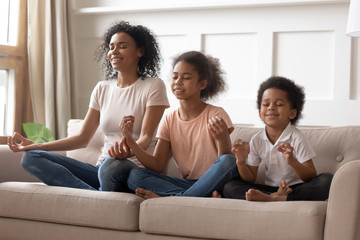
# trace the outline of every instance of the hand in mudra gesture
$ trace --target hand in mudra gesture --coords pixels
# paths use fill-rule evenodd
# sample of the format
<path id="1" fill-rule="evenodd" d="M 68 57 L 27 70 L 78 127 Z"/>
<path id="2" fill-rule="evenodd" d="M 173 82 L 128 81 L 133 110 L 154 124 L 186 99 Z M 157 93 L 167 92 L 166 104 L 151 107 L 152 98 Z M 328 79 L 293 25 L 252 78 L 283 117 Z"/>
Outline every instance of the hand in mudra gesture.
<path id="1" fill-rule="evenodd" d="M 119 126 L 123 135 L 123 139 L 122 137 L 120 144 L 119 142 L 115 142 L 114 146 L 111 147 L 108 151 L 110 157 L 112 157 L 120 159 L 127 158 L 133 156 L 133 155 L 130 148 L 126 143 L 126 139 L 128 139 L 132 140 L 133 136 L 132 137 L 134 123 L 135 121 L 135 117 L 130 115 L 126 116 L 124 116 Z"/>
<path id="2" fill-rule="evenodd" d="M 17 152 L 35 149 L 39 145 L 24 137 L 20 134 L 16 132 L 15 132 L 12 137 L 8 137 L 7 144 L 9 147 L 13 152 Z"/>

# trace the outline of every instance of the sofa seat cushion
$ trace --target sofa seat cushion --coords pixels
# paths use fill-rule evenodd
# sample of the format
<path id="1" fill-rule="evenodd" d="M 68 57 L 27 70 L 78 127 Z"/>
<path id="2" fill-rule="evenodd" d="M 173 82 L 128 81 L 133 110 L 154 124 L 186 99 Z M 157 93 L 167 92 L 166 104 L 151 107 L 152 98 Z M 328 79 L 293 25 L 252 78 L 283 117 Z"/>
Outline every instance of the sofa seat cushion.
<path id="1" fill-rule="evenodd" d="M 65 224 L 128 231 L 139 231 L 139 208 L 143 199 L 133 194 L 112 192 L 102 192 L 60 187 L 47 186 L 41 183 L 8 182 L 0 183 L 0 217 L 29 220 L 44 222 Z"/>
<path id="2" fill-rule="evenodd" d="M 284 239 L 305 239 L 309 240 L 316 239 L 323 239 L 323 233 L 327 206 L 327 202 L 300 201 L 294 202 L 251 202 L 243 200 L 210 198 L 170 197 L 149 199 L 142 203 L 140 209 L 140 230 L 147 233 L 181 236 L 194 237 L 209 239 L 275 239 L 279 240 Z"/>

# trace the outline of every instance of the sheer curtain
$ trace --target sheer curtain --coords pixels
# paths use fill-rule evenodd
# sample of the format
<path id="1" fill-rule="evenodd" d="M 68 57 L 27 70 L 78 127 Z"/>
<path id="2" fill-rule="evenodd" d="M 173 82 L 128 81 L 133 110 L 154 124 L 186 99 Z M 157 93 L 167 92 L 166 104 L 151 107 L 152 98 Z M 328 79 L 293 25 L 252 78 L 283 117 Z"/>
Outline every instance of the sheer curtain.
<path id="1" fill-rule="evenodd" d="M 66 136 L 67 122 L 71 117 L 70 102 L 70 64 L 67 20 L 67 0 L 28 0 L 28 52 L 30 84 L 35 123 L 36 122 L 46 125 L 58 139 Z"/>

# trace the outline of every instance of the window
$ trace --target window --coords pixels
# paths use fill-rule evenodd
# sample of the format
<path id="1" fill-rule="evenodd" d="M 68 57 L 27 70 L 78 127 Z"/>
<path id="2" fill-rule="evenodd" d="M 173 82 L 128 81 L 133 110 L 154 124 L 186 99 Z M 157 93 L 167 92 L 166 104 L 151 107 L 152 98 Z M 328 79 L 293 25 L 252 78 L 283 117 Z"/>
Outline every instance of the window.
<path id="1" fill-rule="evenodd" d="M 1 32 L 0 40 L 0 44 L 7 45 L 16 46 L 17 40 L 18 27 L 19 11 L 19 0 L 12 1 L 8 0 L 2 0 L 0 4 L 1 4 L 0 13 L 0 34 Z"/>
<path id="2" fill-rule="evenodd" d="M 0 124 L 1 128 L 0 131 L 0 136 L 4 136 L 11 135 L 14 128 L 13 126 L 14 120 L 14 97 L 13 99 L 14 93 L 14 70 L 4 69 L 0 69 L 0 116 L 2 116 L 0 120 Z"/>
<path id="3" fill-rule="evenodd" d="M 21 132 L 21 123 L 32 119 L 28 76 L 27 57 L 27 21 L 27 0 L 1 0 L 0 3 L 0 144 L 6 143 L 7 136 L 11 136 L 14 131 Z"/>

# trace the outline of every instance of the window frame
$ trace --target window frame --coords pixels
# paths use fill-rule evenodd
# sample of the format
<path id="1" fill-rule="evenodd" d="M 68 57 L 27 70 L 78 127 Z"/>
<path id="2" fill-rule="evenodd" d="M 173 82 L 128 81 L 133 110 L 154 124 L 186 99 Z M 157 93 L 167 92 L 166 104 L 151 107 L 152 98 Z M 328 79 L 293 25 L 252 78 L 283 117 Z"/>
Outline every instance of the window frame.
<path id="1" fill-rule="evenodd" d="M 13 131 L 17 132 L 22 133 L 22 123 L 28 121 L 33 121 L 30 91 L 29 76 L 28 69 L 27 46 L 27 0 L 19 0 L 19 10 L 18 29 L 17 42 L 15 46 L 9 45 L 0 45 L 0 68 L 9 69 L 13 69 L 15 73 L 14 85 L 15 85 L 14 92 L 14 127 Z M 0 136 L 0 144 L 7 144 L 7 136 Z"/>

